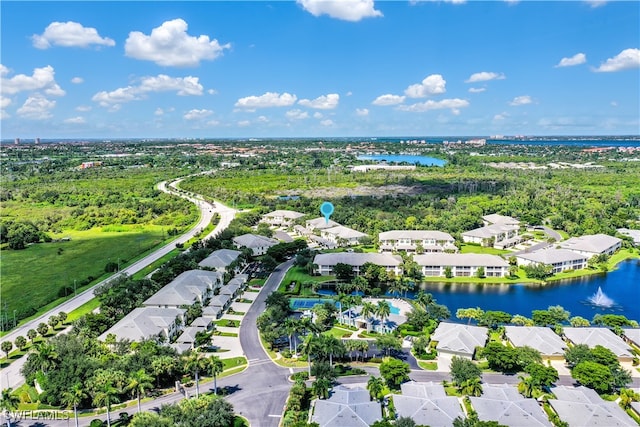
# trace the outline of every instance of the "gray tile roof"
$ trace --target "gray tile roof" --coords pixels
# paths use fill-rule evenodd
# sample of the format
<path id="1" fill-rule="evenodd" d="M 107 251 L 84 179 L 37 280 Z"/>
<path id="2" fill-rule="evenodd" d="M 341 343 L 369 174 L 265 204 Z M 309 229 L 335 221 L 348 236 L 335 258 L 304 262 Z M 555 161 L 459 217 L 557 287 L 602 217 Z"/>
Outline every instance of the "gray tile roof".
<path id="1" fill-rule="evenodd" d="M 470 356 L 474 354 L 476 347 L 484 347 L 487 340 L 488 328 L 447 322 L 441 322 L 434 332 L 431 338 L 432 341 L 437 341 L 437 350 L 442 351 L 453 352 Z"/>
<path id="2" fill-rule="evenodd" d="M 510 231 L 519 230 L 519 226 L 515 225 L 499 224 L 493 224 L 468 231 L 461 233 L 463 237 L 464 236 L 483 238 L 490 238 L 497 235 Z"/>
<path id="3" fill-rule="evenodd" d="M 330 234 L 338 238 L 351 239 L 356 238 L 358 239 L 367 236 L 367 234 L 342 225 L 338 225 L 333 227 L 324 229 L 321 231 L 324 233 Z"/>
<path id="4" fill-rule="evenodd" d="M 227 285 L 223 286 L 220 290 L 220 294 L 227 295 L 231 295 L 229 296 L 235 295 L 241 286 L 238 282 L 229 282 Z"/>
<path id="5" fill-rule="evenodd" d="M 220 294 L 212 297 L 208 305 L 208 306 L 213 307 L 223 307 L 228 303 L 230 299 L 229 295 L 220 293 L 222 294 Z"/>
<path id="6" fill-rule="evenodd" d="M 264 247 L 270 247 L 279 244 L 277 240 L 258 235 L 248 233 L 243 235 L 235 237 L 233 239 L 234 244 L 239 247 L 255 248 Z"/>
<path id="7" fill-rule="evenodd" d="M 567 345 L 561 338 L 548 327 L 506 326 L 505 329 L 507 338 L 517 347 L 529 346 L 539 351 L 544 356 L 554 356 L 563 355 Z"/>
<path id="8" fill-rule="evenodd" d="M 222 312 L 222 306 L 213 306 L 209 305 L 209 306 L 204 307 L 202 312 L 202 316 L 209 318 L 217 318 Z"/>
<path id="9" fill-rule="evenodd" d="M 619 357 L 632 358 L 633 354 L 628 344 L 621 338 L 616 335 L 608 328 L 588 327 L 564 327 L 563 330 L 564 335 L 575 344 L 586 344 L 591 348 L 600 345 L 607 348 Z"/>
<path id="10" fill-rule="evenodd" d="M 320 217 L 309 220 L 307 220 L 306 223 L 307 228 L 318 229 L 323 230 L 321 229 L 331 228 L 337 226 L 341 225 L 340 224 L 332 220 L 326 221 L 325 217 Z"/>
<path id="11" fill-rule="evenodd" d="M 632 238 L 635 245 L 639 245 L 640 243 L 640 230 L 632 229 L 620 228 L 616 230 L 622 234 L 628 236 Z"/>
<path id="12" fill-rule="evenodd" d="M 234 250 L 226 249 L 221 249 L 213 252 L 206 258 L 198 264 L 203 267 L 218 268 L 225 268 L 235 261 L 242 252 Z"/>
<path id="13" fill-rule="evenodd" d="M 516 387 L 511 385 L 495 385 L 483 384 L 483 393 L 481 397 L 470 397 L 471 402 L 474 409 L 478 414 L 479 419 L 483 421 L 497 421 L 500 425 L 504 425 L 514 427 L 521 427 L 552 426 L 546 414 L 535 399 L 525 398 L 518 392 Z"/>
<path id="14" fill-rule="evenodd" d="M 550 248 L 546 249 L 542 249 L 526 253 L 517 254 L 517 258 L 521 258 L 527 260 L 538 263 L 549 264 L 574 261 L 575 260 L 582 260 L 586 261 L 587 257 L 576 252 L 566 249 L 561 249 Z"/>
<path id="15" fill-rule="evenodd" d="M 520 221 L 509 216 L 504 216 L 499 214 L 490 214 L 482 216 L 482 219 L 486 221 L 491 224 L 508 224 L 519 225 Z"/>
<path id="16" fill-rule="evenodd" d="M 160 334 L 164 330 L 168 330 L 177 317 L 182 317 L 186 311 L 185 309 L 173 308 L 141 307 L 136 308 L 119 321 L 99 337 L 100 340 L 105 340 L 108 334 L 113 334 L 119 339 L 127 339 L 133 341 L 137 341 Z"/>
<path id="17" fill-rule="evenodd" d="M 288 210 L 276 210 L 271 212 L 264 215 L 262 217 L 269 218 L 282 217 L 286 219 L 296 219 L 305 216 L 305 214 L 294 211 Z"/>
<path id="18" fill-rule="evenodd" d="M 210 326 L 212 322 L 213 321 L 209 318 L 203 317 L 198 317 L 192 321 L 191 326 L 194 327 L 198 328 L 201 330 L 206 328 Z"/>
<path id="19" fill-rule="evenodd" d="M 147 306 L 172 306 L 177 307 L 183 305 L 190 305 L 205 295 L 207 291 L 216 288 L 222 281 L 222 273 L 202 270 L 191 270 L 182 273 L 172 281 L 142 303 Z"/>
<path id="20" fill-rule="evenodd" d="M 339 263 L 343 263 L 353 266 L 361 266 L 368 262 L 382 266 L 400 266 L 402 263 L 402 259 L 400 256 L 396 255 L 377 253 L 366 253 L 344 252 L 337 253 L 317 254 L 314 259 L 314 264 L 321 265 L 335 265 Z"/>
<path id="21" fill-rule="evenodd" d="M 379 240 L 391 240 L 406 239 L 417 240 L 434 239 L 438 241 L 454 241 L 454 238 L 449 234 L 441 231 L 423 230 L 393 230 L 379 233 Z"/>
<path id="22" fill-rule="evenodd" d="M 429 254 L 414 255 L 413 259 L 418 265 L 423 266 L 472 266 L 495 267 L 508 267 L 509 263 L 499 256 L 495 255 L 467 253 L 462 254 L 436 253 L 427 253 Z"/>
<path id="23" fill-rule="evenodd" d="M 456 397 L 446 395 L 444 388 L 441 384 L 409 382 L 401 385 L 402 395 L 393 395 L 394 406 L 398 415 L 404 417 L 411 417 L 418 425 L 428 425 L 434 427 L 448 427 L 453 425 L 453 420 L 458 417 L 464 418 L 464 414 Z"/>
<path id="24" fill-rule="evenodd" d="M 367 390 L 360 388 L 350 389 L 343 386 L 338 386 L 333 389 L 330 397 L 326 400 L 316 400 L 313 410 L 311 421 L 316 422 L 322 427 L 367 427 L 377 421 L 382 419 L 382 411 L 380 403 L 370 401 L 369 394 Z"/>
<path id="25" fill-rule="evenodd" d="M 549 403 L 561 419 L 573 427 L 629 427 L 638 425 L 614 402 L 606 401 L 600 398 L 595 391 L 582 386 L 578 387 L 572 387 L 560 386 L 552 389 L 557 399 L 549 399 Z"/>
<path id="26" fill-rule="evenodd" d="M 624 334 L 627 338 L 628 339 L 633 342 L 637 345 L 640 346 L 640 328 L 623 328 Z"/>
<path id="27" fill-rule="evenodd" d="M 181 344 L 185 343 L 192 344 L 190 343 L 195 343 L 196 335 L 197 333 L 202 331 L 202 329 L 197 327 L 189 326 L 187 327 L 185 327 L 182 333 L 176 340 L 176 342 Z"/>
<path id="28" fill-rule="evenodd" d="M 603 234 L 598 234 L 594 235 L 586 235 L 578 237 L 573 237 L 559 244 L 562 248 L 592 253 L 603 253 L 613 246 L 621 242 L 621 239 Z"/>

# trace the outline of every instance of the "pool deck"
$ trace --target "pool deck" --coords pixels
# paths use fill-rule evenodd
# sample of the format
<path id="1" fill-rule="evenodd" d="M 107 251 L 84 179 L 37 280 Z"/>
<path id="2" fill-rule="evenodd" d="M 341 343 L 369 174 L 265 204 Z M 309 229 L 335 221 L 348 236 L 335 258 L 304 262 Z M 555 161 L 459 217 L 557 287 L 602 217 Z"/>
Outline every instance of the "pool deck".
<path id="1" fill-rule="evenodd" d="M 366 302 L 370 302 L 376 305 L 380 301 L 386 301 L 395 307 L 399 309 L 399 314 L 406 317 L 408 313 L 412 311 L 412 306 L 407 301 L 397 298 L 365 298 L 361 301 Z"/>

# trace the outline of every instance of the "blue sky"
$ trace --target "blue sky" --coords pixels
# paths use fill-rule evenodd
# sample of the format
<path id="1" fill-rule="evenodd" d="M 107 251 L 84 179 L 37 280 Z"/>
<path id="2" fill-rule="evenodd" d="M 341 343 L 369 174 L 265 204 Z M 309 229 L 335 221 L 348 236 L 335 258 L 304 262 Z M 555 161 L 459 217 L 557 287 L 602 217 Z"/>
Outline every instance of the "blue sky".
<path id="1" fill-rule="evenodd" d="M 481 135 L 640 135 L 640 1 L 452 1 L 294 0 L 289 1 L 75 2 L 1 1 L 1 138 L 238 137 L 422 136 Z"/>

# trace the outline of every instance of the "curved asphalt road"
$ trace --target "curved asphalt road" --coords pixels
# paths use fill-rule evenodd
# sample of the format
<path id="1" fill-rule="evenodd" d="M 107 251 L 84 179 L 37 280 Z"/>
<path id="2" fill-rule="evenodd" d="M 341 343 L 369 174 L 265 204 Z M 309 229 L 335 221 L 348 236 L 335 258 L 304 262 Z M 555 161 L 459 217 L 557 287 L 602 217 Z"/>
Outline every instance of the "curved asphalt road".
<path id="1" fill-rule="evenodd" d="M 216 202 L 215 206 L 198 196 L 194 197 L 175 191 L 175 186 L 182 178 L 171 183 L 167 189 L 167 181 L 160 182 L 157 186 L 161 191 L 187 199 L 196 205 L 200 211 L 200 220 L 191 230 L 138 261 L 123 269 L 121 273 L 132 275 L 159 259 L 174 249 L 177 243 L 185 243 L 206 227 L 210 223 L 214 213 L 219 213 L 220 221 L 212 232 L 206 238 L 213 236 L 227 228 L 229 224 L 236 214 L 235 210 Z M 94 298 L 94 289 L 110 280 L 115 276 L 111 277 L 102 281 L 44 314 L 19 326 L 2 338 L 1 342 L 8 341 L 14 342 L 18 336 L 26 336 L 29 329 L 36 329 L 37 325 L 42 322 L 47 323 L 48 317 L 61 311 L 69 313 Z M 19 371 L 26 361 L 24 356 L 0 371 L 0 389 L 11 387 L 15 389 L 25 381 Z"/>

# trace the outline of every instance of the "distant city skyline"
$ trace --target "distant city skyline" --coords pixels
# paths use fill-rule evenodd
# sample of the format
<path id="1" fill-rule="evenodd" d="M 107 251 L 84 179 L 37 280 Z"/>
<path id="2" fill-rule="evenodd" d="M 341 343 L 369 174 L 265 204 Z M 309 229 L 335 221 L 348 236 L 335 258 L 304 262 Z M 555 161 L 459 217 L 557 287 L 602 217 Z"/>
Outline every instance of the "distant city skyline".
<path id="1" fill-rule="evenodd" d="M 37 138 L 226 138 L 493 135 L 640 135 L 640 3 L 635 1 L 452 1 L 294 0 L 290 1 L 130 2 L 37 2 L 3 1 L 1 5 L 2 43 L 0 101 L 1 139 L 31 141 Z"/>

